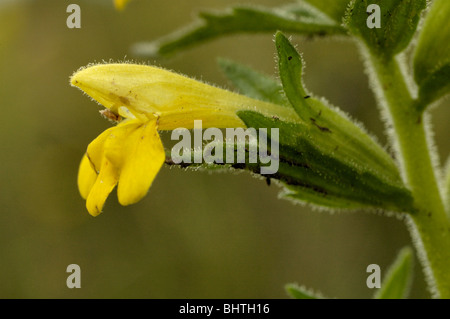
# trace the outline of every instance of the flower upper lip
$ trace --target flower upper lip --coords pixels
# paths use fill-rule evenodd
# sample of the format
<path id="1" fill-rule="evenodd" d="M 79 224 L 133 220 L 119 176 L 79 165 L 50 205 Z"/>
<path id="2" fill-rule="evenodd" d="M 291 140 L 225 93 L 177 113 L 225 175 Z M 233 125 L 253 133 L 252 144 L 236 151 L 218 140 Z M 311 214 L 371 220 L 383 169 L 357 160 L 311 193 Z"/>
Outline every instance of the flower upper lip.
<path id="1" fill-rule="evenodd" d="M 193 120 L 201 118 L 205 124 L 211 127 L 245 127 L 244 123 L 235 113 L 241 110 L 256 110 L 268 116 L 276 115 L 282 120 L 292 122 L 299 118 L 293 109 L 253 99 L 197 81 L 181 75 L 153 66 L 130 64 L 123 63 L 121 64 L 100 64 L 81 69 L 74 74 L 71 79 L 72 86 L 78 87 L 102 105 L 116 113 L 121 106 L 126 106 L 134 116 L 142 119 L 151 117 L 155 112 L 161 116 L 160 129 L 165 130 L 172 130 L 181 126 L 192 129 Z"/>

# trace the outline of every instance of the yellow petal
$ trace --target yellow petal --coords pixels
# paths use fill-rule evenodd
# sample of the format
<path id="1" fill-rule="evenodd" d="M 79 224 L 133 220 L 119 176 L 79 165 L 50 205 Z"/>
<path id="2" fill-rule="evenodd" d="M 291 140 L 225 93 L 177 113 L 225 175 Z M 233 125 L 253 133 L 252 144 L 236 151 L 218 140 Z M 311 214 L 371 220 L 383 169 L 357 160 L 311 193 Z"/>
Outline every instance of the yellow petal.
<path id="1" fill-rule="evenodd" d="M 119 201 L 122 205 L 129 205 L 137 202 L 145 196 L 153 181 L 165 160 L 165 153 L 157 129 L 156 121 L 151 121 L 146 124 L 142 124 L 127 137 L 124 162 L 121 170 L 117 193 Z"/>
<path id="2" fill-rule="evenodd" d="M 123 10 L 125 6 L 130 0 L 114 0 L 114 3 L 117 10 Z"/>
<path id="3" fill-rule="evenodd" d="M 88 196 L 98 176 L 88 158 L 85 153 L 82 159 L 81 163 L 80 164 L 78 175 L 78 185 L 79 191 L 83 199 L 87 199 Z"/>
<path id="4" fill-rule="evenodd" d="M 100 169 L 100 173 L 97 178 L 87 198 L 86 205 L 88 212 L 93 216 L 99 215 L 102 211 L 105 202 L 108 196 L 117 184 L 118 178 L 118 171 L 116 167 L 107 159 L 103 158 L 102 164 Z"/>
<path id="5" fill-rule="evenodd" d="M 246 127 L 235 113 L 240 110 L 248 110 L 257 111 L 268 116 L 275 115 L 282 120 L 291 121 L 298 117 L 293 109 L 253 99 L 221 89 L 206 84 L 172 72 L 152 66 L 129 64 L 102 64 L 87 67 L 76 72 L 71 79 L 71 84 L 79 88 L 101 104 L 117 113 L 118 107 L 125 106 L 138 118 L 144 116 L 150 119 L 156 114 L 159 118 L 159 129 L 164 130 L 172 130 L 179 127 L 193 128 L 193 121 L 199 119 L 203 120 L 203 127 Z"/>
<path id="6" fill-rule="evenodd" d="M 100 168 L 102 164 L 104 153 L 104 146 L 105 142 L 113 131 L 114 131 L 116 127 L 113 127 L 108 129 L 103 132 L 95 139 L 89 144 L 87 150 L 86 155 L 97 174 L 100 172 Z"/>
<path id="7" fill-rule="evenodd" d="M 147 192 L 164 161 L 165 157 L 164 149 L 157 131 L 156 119 L 143 123 L 139 119 L 123 121 L 116 126 L 105 131 L 96 138 L 88 147 L 87 152 L 80 165 L 79 186 L 83 198 L 87 198 L 86 206 L 91 215 L 96 216 L 101 213 L 105 202 L 108 196 L 119 181 L 118 195 L 119 201 L 122 205 L 133 204 L 140 200 Z"/>
<path id="8" fill-rule="evenodd" d="M 124 151 L 127 141 L 126 137 L 142 123 L 137 120 L 131 120 L 122 122 L 116 126 L 108 129 L 98 136 L 94 141 L 89 144 L 86 156 L 99 174 L 88 196 L 86 205 L 88 210 L 91 215 L 96 216 L 101 213 L 103 207 L 107 197 L 117 184 L 126 153 Z"/>
<path id="9" fill-rule="evenodd" d="M 115 167 L 119 167 L 119 171 L 124 164 L 125 158 L 129 156 L 128 152 L 126 151 L 127 145 L 131 141 L 129 137 L 136 130 L 144 124 L 139 120 L 130 120 L 119 123 L 116 127 L 111 129 L 108 135 L 104 141 L 103 152 L 103 156 L 113 163 Z"/>

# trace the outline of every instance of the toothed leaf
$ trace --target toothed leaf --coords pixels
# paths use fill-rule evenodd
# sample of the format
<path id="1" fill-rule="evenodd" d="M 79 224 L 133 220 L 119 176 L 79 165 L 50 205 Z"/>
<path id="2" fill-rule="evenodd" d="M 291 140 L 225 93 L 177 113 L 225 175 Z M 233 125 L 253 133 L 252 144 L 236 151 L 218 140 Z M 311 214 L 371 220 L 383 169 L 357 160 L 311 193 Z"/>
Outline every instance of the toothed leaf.
<path id="1" fill-rule="evenodd" d="M 200 20 L 188 27 L 177 31 L 167 36 L 155 41 L 147 43 L 138 43 L 132 48 L 137 55 L 154 56 L 166 56 L 178 51 L 220 36 L 237 33 L 253 33 L 260 32 L 273 33 L 280 30 L 311 36 L 319 35 L 321 36 L 328 35 L 341 34 L 345 35 L 345 29 L 340 26 L 327 16 L 313 7 L 303 3 L 277 8 L 251 7 L 234 7 L 222 12 L 215 13 L 209 12 L 202 12 L 199 14 Z"/>

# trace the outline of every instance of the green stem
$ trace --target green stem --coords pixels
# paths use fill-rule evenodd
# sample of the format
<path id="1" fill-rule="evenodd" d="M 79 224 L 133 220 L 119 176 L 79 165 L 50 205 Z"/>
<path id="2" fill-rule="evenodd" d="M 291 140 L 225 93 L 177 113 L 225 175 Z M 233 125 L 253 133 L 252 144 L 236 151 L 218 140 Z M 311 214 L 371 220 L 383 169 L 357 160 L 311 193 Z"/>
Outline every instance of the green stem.
<path id="1" fill-rule="evenodd" d="M 411 212 L 410 217 L 412 235 L 422 264 L 424 268 L 429 287 L 435 297 L 450 298 L 450 221 L 446 214 L 433 166 L 430 147 L 427 137 L 427 128 L 423 118 L 423 114 L 416 105 L 416 101 L 412 97 L 398 63 L 394 58 L 386 60 L 371 55 L 370 59 L 376 87 L 379 91 L 377 96 L 381 101 L 382 106 L 388 114 L 394 130 L 393 136 L 398 158 L 400 162 L 405 181 L 413 194 L 417 208 L 417 212 Z"/>

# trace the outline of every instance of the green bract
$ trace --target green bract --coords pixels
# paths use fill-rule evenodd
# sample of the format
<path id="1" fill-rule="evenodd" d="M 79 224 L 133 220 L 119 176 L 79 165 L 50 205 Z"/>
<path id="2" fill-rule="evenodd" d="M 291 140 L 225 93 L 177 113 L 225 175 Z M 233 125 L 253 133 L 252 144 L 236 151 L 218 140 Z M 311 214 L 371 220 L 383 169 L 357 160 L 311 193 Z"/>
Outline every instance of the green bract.
<path id="1" fill-rule="evenodd" d="M 420 18 L 421 12 L 426 6 L 426 0 L 353 0 L 347 12 L 346 23 L 351 32 L 361 38 L 369 48 L 375 54 L 388 58 L 402 51 L 408 45 L 416 30 L 418 22 Z M 367 10 L 370 4 L 380 5 L 381 13 L 381 28 L 369 28 L 367 25 L 368 14 Z"/>
<path id="2" fill-rule="evenodd" d="M 450 25 L 449 21 L 450 13 L 450 1 L 446 0 L 436 0 L 433 4 L 431 10 L 427 16 L 416 50 L 414 60 L 414 73 L 415 79 L 419 87 L 419 96 L 422 108 L 446 94 L 450 92 Z"/>
<path id="3" fill-rule="evenodd" d="M 290 132 L 286 129 L 285 134 L 280 128 L 280 139 L 285 138 L 288 142 L 284 143 L 290 147 L 292 161 L 300 161 L 302 165 L 302 175 L 296 177 L 300 181 L 305 178 L 312 178 L 312 187 L 301 185 L 291 185 L 289 196 L 310 201 L 310 194 L 314 193 L 316 200 L 320 200 L 320 205 L 326 203 L 331 206 L 351 208 L 369 206 L 392 209 L 399 211 L 413 211 L 412 199 L 409 192 L 404 186 L 395 164 L 391 157 L 358 125 L 353 122 L 341 111 L 328 105 L 326 101 L 313 97 L 307 92 L 302 83 L 302 71 L 303 65 L 301 57 L 283 34 L 277 33 L 276 40 L 280 76 L 284 91 L 292 106 L 303 121 L 304 125 L 298 125 Z M 264 123 L 270 127 L 277 123 Z M 285 170 L 291 170 L 292 166 L 287 166 Z M 293 150 L 298 153 L 292 155 Z M 244 122 L 249 122 L 244 118 Z"/>

